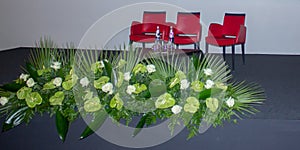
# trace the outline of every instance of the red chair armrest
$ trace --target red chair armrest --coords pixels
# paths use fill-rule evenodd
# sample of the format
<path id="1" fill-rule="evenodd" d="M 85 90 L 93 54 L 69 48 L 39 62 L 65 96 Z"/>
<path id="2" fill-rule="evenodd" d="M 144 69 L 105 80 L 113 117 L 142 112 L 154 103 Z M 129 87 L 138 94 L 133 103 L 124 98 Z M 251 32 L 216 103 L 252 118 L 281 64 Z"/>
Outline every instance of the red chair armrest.
<path id="1" fill-rule="evenodd" d="M 208 36 L 211 37 L 209 36 L 216 37 L 222 37 L 223 36 L 222 29 L 223 31 L 223 26 L 219 24 L 215 23 L 211 23 L 209 27 L 209 29 Z"/>
<path id="2" fill-rule="evenodd" d="M 246 39 L 246 28 L 247 30 L 246 26 L 242 25 L 241 24 L 240 29 L 237 36 L 237 41 L 236 42 L 240 44 L 241 42 L 241 44 L 244 43 L 245 43 Z"/>
<path id="3" fill-rule="evenodd" d="M 137 21 L 132 21 L 130 33 L 132 35 L 141 34 L 142 32 L 142 27 L 143 27 L 142 23 L 141 23 Z"/>

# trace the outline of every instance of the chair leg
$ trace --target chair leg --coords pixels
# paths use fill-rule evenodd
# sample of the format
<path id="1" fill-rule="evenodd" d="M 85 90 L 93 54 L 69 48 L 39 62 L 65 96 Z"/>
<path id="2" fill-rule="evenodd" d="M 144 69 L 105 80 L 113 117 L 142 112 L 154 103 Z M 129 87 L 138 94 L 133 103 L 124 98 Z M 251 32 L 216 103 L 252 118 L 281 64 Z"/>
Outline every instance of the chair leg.
<path id="1" fill-rule="evenodd" d="M 200 50 L 200 42 L 197 42 L 197 49 Z"/>
<path id="2" fill-rule="evenodd" d="M 194 43 L 194 49 L 197 49 L 197 43 Z"/>
<path id="3" fill-rule="evenodd" d="M 207 54 L 208 53 L 209 45 L 208 43 L 205 43 L 205 53 Z"/>
<path id="4" fill-rule="evenodd" d="M 225 58 L 226 56 L 226 48 L 227 47 L 223 46 L 223 57 L 224 61 L 227 59 Z"/>
<path id="5" fill-rule="evenodd" d="M 243 44 L 241 44 L 242 52 L 242 56 L 243 64 L 245 64 L 245 45 Z"/>
<path id="6" fill-rule="evenodd" d="M 129 45 L 132 45 L 133 43 L 133 41 L 131 40 L 129 40 Z"/>
<path id="7" fill-rule="evenodd" d="M 179 44 L 176 44 L 176 49 L 179 49 Z"/>
<path id="8" fill-rule="evenodd" d="M 235 45 L 232 45 L 232 70 L 235 70 Z"/>

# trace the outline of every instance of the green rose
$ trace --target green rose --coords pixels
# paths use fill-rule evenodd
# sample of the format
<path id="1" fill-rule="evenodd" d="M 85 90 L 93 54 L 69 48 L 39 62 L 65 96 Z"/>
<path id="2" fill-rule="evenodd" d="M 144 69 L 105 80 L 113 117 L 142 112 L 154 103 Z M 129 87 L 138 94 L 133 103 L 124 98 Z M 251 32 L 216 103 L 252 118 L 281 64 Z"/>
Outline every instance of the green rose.
<path id="1" fill-rule="evenodd" d="M 63 92 L 61 91 L 56 92 L 53 96 L 51 96 L 49 100 L 51 106 L 52 105 L 62 105 L 62 103 L 64 99 L 65 96 Z"/>
<path id="2" fill-rule="evenodd" d="M 116 108 L 117 110 L 121 110 L 122 106 L 123 108 L 124 103 L 120 97 L 118 92 L 111 100 L 110 103 L 110 107 L 112 108 Z"/>
<path id="3" fill-rule="evenodd" d="M 100 99 L 97 97 L 93 97 L 95 98 L 90 99 L 86 101 L 85 100 L 84 106 L 84 110 L 87 112 L 95 112 L 101 109 L 102 105 L 100 103 Z"/>
<path id="4" fill-rule="evenodd" d="M 163 94 L 157 98 L 157 100 L 155 102 L 155 107 L 158 108 L 162 109 L 172 107 L 174 104 L 175 106 L 175 99 L 170 95 L 172 94 L 166 93 L 164 94 Z"/>
<path id="5" fill-rule="evenodd" d="M 30 92 L 31 94 L 32 89 L 27 87 L 23 87 L 17 91 L 17 95 L 18 99 L 24 99 L 29 96 Z"/>
<path id="6" fill-rule="evenodd" d="M 143 73 L 147 72 L 147 69 L 145 65 L 141 64 L 137 64 L 133 69 L 133 73 L 136 74 L 140 72 Z"/>
<path id="7" fill-rule="evenodd" d="M 202 91 L 204 87 L 204 83 L 197 80 L 198 81 L 193 81 L 191 84 L 191 90 L 192 88 L 195 92 L 199 92 Z"/>
<path id="8" fill-rule="evenodd" d="M 184 106 L 184 111 L 191 113 L 193 113 L 197 112 L 197 111 L 199 108 L 200 104 L 197 98 L 193 97 L 188 97 L 186 100 L 186 104 Z"/>
<path id="9" fill-rule="evenodd" d="M 42 98 L 38 92 L 33 92 L 31 93 L 27 96 L 25 100 L 27 105 L 29 106 L 27 107 L 33 108 L 37 105 L 40 105 L 42 102 Z"/>
<path id="10" fill-rule="evenodd" d="M 137 83 L 138 84 L 134 84 L 135 89 L 136 88 L 134 92 L 136 94 L 138 94 L 146 90 L 147 90 L 147 86 L 145 84 L 141 84 Z"/>
<path id="11" fill-rule="evenodd" d="M 94 82 L 94 87 L 97 89 L 101 89 L 103 85 L 107 83 L 109 81 L 109 77 L 105 76 L 100 77 L 97 81 L 96 79 Z"/>
<path id="12" fill-rule="evenodd" d="M 207 98 L 206 101 L 206 105 L 208 109 L 209 107 L 210 111 L 215 112 L 217 109 L 219 104 L 217 103 L 219 103 L 218 100 L 219 99 L 213 98 Z"/>

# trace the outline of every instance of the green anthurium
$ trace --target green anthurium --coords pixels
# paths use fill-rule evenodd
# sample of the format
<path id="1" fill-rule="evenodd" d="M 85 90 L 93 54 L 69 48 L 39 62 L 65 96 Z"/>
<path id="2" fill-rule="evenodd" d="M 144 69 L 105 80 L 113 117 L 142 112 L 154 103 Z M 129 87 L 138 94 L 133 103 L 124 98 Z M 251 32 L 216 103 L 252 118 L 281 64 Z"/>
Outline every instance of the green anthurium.
<path id="1" fill-rule="evenodd" d="M 118 67 L 121 68 L 123 68 L 126 64 L 127 63 L 124 59 L 120 59 L 118 63 Z"/>
<path id="2" fill-rule="evenodd" d="M 99 61 L 96 62 L 91 65 L 91 70 L 95 73 L 102 71 L 101 69 L 105 66 L 102 65 L 104 64 Z"/>
<path id="3" fill-rule="evenodd" d="M 141 64 L 137 64 L 133 69 L 133 73 L 136 74 L 140 72 L 143 73 L 147 72 L 147 69 L 145 65 Z"/>
<path id="4" fill-rule="evenodd" d="M 197 112 L 197 111 L 199 108 L 200 104 L 197 98 L 193 97 L 188 97 L 186 100 L 186 104 L 184 106 L 184 111 L 191 113 L 193 113 Z"/>
<path id="5" fill-rule="evenodd" d="M 110 107 L 112 108 L 116 108 L 117 110 L 121 110 L 122 106 L 123 108 L 124 103 L 120 97 L 119 93 L 118 93 L 111 99 L 110 103 Z"/>
<path id="6" fill-rule="evenodd" d="M 92 92 L 88 90 L 87 92 L 86 90 L 86 93 L 84 97 L 82 98 L 85 100 L 89 100 L 93 98 L 93 92 Z"/>
<path id="7" fill-rule="evenodd" d="M 25 100 L 27 105 L 29 106 L 27 107 L 33 108 L 37 105 L 40 105 L 42 102 L 42 98 L 38 92 L 33 92 L 31 93 L 27 96 Z"/>
<path id="8" fill-rule="evenodd" d="M 208 107 L 210 111 L 215 112 L 218 108 L 219 103 L 218 99 L 214 98 L 208 98 L 206 99 L 206 103 L 207 109 Z"/>
<path id="9" fill-rule="evenodd" d="M 175 99 L 170 95 L 172 94 L 166 93 L 164 94 L 163 94 L 157 98 L 157 100 L 155 102 L 155 107 L 158 108 L 162 109 L 172 107 L 174 104 L 175 106 Z"/>
<path id="10" fill-rule="evenodd" d="M 23 87 L 17 91 L 17 95 L 18 99 L 24 99 L 29 96 L 30 92 L 31 94 L 32 89 L 27 87 Z"/>
<path id="11" fill-rule="evenodd" d="M 45 85 L 44 83 L 43 90 L 53 89 L 56 88 L 56 87 L 51 80 L 49 83 L 48 81 Z"/>
<path id="12" fill-rule="evenodd" d="M 100 99 L 97 97 L 95 97 L 90 99 L 86 101 L 85 100 L 84 106 L 84 110 L 87 112 L 95 112 L 101 109 L 102 107 L 102 105 L 100 103 Z"/>
<path id="13" fill-rule="evenodd" d="M 109 77 L 105 76 L 100 77 L 97 81 L 96 79 L 94 82 L 94 87 L 97 89 L 101 89 L 104 84 L 105 84 L 110 80 Z"/>
<path id="14" fill-rule="evenodd" d="M 192 89 L 196 92 L 201 92 L 202 91 L 204 87 L 204 83 L 200 81 L 196 80 L 198 81 L 193 81 L 191 84 L 191 89 Z"/>
<path id="15" fill-rule="evenodd" d="M 62 103 L 65 97 L 64 92 L 60 91 L 56 92 L 53 96 L 51 96 L 49 100 L 51 106 L 52 105 L 62 105 Z"/>
<path id="16" fill-rule="evenodd" d="M 181 80 L 185 79 L 186 77 L 185 73 L 181 71 L 177 71 L 175 74 L 175 77 L 180 79 Z"/>
<path id="17" fill-rule="evenodd" d="M 175 85 L 180 83 L 180 79 L 175 77 L 176 78 L 172 78 L 171 80 L 171 84 L 170 82 L 169 88 L 173 88 Z"/>
<path id="18" fill-rule="evenodd" d="M 68 90 L 72 89 L 73 85 L 74 85 L 72 81 L 73 80 L 67 80 L 69 81 L 65 81 L 62 83 L 62 87 L 66 90 Z"/>
<path id="19" fill-rule="evenodd" d="M 184 72 L 180 71 L 178 71 L 175 73 L 175 77 L 171 79 L 171 81 L 169 87 L 172 88 L 176 85 L 180 83 L 180 81 L 186 78 L 186 74 L 185 76 Z"/>
<path id="20" fill-rule="evenodd" d="M 147 90 L 147 86 L 145 84 L 141 84 L 137 83 L 138 84 L 134 84 L 134 86 L 136 89 L 134 93 L 137 94 L 138 94 L 146 90 Z"/>

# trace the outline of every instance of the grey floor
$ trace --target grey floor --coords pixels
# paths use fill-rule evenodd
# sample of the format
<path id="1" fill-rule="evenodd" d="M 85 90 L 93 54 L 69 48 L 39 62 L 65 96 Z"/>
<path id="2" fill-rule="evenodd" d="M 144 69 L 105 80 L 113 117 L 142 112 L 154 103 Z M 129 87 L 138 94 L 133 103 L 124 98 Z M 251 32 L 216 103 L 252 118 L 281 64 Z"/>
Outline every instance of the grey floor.
<path id="1" fill-rule="evenodd" d="M 170 141 L 157 146 L 146 148 L 144 149 L 174 149 L 178 150 L 185 149 L 194 149 L 213 150 L 217 149 L 240 150 L 264 150 L 269 149 L 276 150 L 287 149 L 291 150 L 300 148 L 300 97 L 298 94 L 300 91 L 299 83 L 300 71 L 300 56 L 262 55 L 246 55 L 246 65 L 242 64 L 241 56 L 237 56 L 236 61 L 236 69 L 233 73 L 234 79 L 238 81 L 245 80 L 248 82 L 255 82 L 261 85 L 265 90 L 267 98 L 264 105 L 257 108 L 262 112 L 243 120 L 240 120 L 238 124 L 233 124 L 227 123 L 223 126 L 215 128 L 211 128 L 206 132 L 188 141 L 186 139 L 188 131 L 184 130 Z M 71 127 L 67 140 L 63 144 L 57 137 L 54 120 L 46 115 L 41 117 L 37 115 L 28 126 L 23 125 L 5 133 L 0 133 L 0 144 L 1 148 L 9 150 L 29 149 L 33 150 L 46 149 L 71 149 L 75 150 L 79 149 L 104 150 L 116 150 L 131 149 L 112 144 L 95 135 L 81 141 L 77 140 L 85 125 L 84 121 L 80 119 L 74 122 Z M 23 65 L 26 58 L 29 52 L 25 47 L 11 50 L 0 52 L 0 84 L 11 81 L 18 77 L 21 72 L 20 65 Z M 227 59 L 230 60 L 230 55 Z"/>

